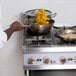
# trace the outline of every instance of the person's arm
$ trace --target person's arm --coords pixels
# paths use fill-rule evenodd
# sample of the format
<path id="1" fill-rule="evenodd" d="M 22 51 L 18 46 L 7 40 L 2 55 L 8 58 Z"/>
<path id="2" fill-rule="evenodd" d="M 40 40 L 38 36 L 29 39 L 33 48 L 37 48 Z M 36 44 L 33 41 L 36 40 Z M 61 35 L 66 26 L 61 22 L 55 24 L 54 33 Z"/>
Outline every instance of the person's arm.
<path id="1" fill-rule="evenodd" d="M 16 21 L 14 22 L 10 25 L 10 28 L 9 28 L 4 31 L 7 35 L 7 40 L 10 38 L 13 33 L 13 32 L 18 31 L 19 31 L 24 28 L 23 27 L 18 21 Z"/>
<path id="2" fill-rule="evenodd" d="M 0 32 L 0 48 L 4 47 L 3 46 L 6 42 L 11 36 L 13 33 L 13 32 L 17 31 L 21 31 L 19 30 L 23 29 L 23 26 L 18 22 L 17 21 L 13 22 L 10 26 L 10 28 L 9 28 L 4 31 L 1 29 Z M 1 26 L 0 25 L 0 27 L 1 27 Z"/>

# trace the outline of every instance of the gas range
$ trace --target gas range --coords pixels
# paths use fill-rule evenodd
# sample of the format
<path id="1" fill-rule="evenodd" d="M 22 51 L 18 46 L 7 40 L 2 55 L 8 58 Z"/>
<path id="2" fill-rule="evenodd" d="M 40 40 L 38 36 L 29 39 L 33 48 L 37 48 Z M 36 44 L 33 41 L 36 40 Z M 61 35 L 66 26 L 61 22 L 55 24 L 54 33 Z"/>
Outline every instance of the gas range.
<path id="1" fill-rule="evenodd" d="M 29 35 L 28 28 L 25 28 L 24 31 L 23 47 L 23 54 L 24 52 L 23 56 L 24 60 L 23 58 L 24 62 L 24 69 L 27 70 L 33 70 L 48 69 L 76 69 L 76 51 L 75 46 L 76 48 L 75 44 L 76 46 L 76 41 L 65 41 L 59 37 L 58 38 L 57 33 L 61 32 L 59 31 L 61 30 L 69 28 L 70 28 L 72 27 L 53 27 L 48 34 L 46 34 L 42 36 L 32 36 L 30 33 Z M 74 28 L 76 27 L 72 28 L 73 29 L 76 29 Z"/>

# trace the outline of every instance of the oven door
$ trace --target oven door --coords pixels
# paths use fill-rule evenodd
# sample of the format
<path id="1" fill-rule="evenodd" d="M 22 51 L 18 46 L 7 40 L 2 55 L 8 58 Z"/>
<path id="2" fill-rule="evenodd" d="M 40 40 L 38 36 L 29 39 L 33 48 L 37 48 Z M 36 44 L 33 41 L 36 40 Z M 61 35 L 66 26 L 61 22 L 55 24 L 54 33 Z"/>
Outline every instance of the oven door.
<path id="1" fill-rule="evenodd" d="M 62 69 L 58 70 L 31 70 L 27 71 L 26 70 L 27 74 L 26 76 L 76 76 L 76 70 L 74 69 L 69 69 L 65 70 L 67 69 L 61 70 Z"/>

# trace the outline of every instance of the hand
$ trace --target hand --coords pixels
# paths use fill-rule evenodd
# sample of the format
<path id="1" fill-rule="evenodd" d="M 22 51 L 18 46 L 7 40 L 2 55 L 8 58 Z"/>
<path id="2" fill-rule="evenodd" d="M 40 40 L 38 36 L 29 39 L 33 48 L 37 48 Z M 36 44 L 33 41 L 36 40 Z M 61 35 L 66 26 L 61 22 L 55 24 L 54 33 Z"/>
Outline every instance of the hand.
<path id="1" fill-rule="evenodd" d="M 19 31 L 23 29 L 24 27 L 17 21 L 16 21 L 12 23 L 10 27 L 13 31 Z"/>
<path id="2" fill-rule="evenodd" d="M 6 32 L 7 36 L 7 39 L 9 39 L 14 32 L 17 31 L 19 31 L 24 28 L 23 27 L 18 21 L 16 21 L 14 22 L 9 26 L 11 27 L 7 29 L 3 32 Z"/>

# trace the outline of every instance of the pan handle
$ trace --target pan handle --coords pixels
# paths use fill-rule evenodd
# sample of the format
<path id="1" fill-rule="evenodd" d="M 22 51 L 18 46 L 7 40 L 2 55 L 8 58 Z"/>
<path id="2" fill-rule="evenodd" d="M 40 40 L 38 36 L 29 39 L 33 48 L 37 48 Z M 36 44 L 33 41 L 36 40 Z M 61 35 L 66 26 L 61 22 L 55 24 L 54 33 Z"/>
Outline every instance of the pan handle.
<path id="1" fill-rule="evenodd" d="M 32 25 L 23 25 L 23 27 L 27 28 L 31 26 Z"/>
<path id="2" fill-rule="evenodd" d="M 56 17 L 57 13 L 56 12 L 53 14 L 51 14 L 51 18 L 52 18 Z"/>
<path id="3" fill-rule="evenodd" d="M 69 27 L 69 29 L 76 29 L 76 25 Z"/>

